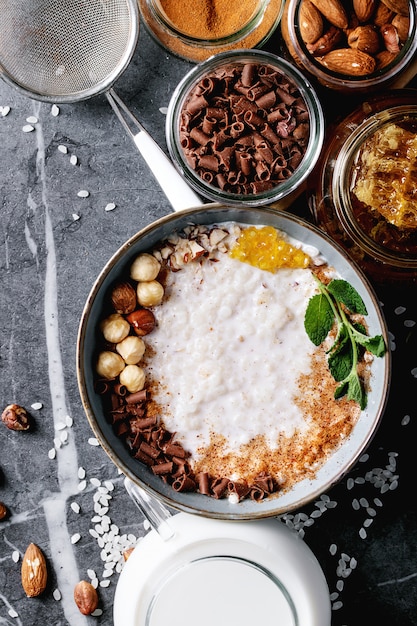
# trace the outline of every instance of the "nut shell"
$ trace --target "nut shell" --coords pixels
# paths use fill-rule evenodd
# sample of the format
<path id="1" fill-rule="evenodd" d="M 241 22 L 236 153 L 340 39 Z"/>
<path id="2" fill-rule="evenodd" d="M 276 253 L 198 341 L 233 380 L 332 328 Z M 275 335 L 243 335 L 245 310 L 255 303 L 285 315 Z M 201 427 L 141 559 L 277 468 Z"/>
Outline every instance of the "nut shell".
<path id="1" fill-rule="evenodd" d="M 26 431 L 30 429 L 31 424 L 30 417 L 25 408 L 16 404 L 10 404 L 4 409 L 1 417 L 2 421 L 9 429 L 17 431 Z"/>
<path id="2" fill-rule="evenodd" d="M 113 288 L 111 295 L 111 299 L 113 307 L 117 313 L 122 314 L 128 314 L 135 310 L 137 304 L 136 297 L 136 293 L 134 288 L 129 283 L 125 282 L 117 285 Z"/>
<path id="3" fill-rule="evenodd" d="M 80 612 L 84 615 L 90 615 L 97 609 L 98 605 L 98 595 L 96 589 L 89 582 L 82 580 L 75 586 L 74 591 L 74 600 Z"/>
<path id="4" fill-rule="evenodd" d="M 44 555 L 40 548 L 36 544 L 32 543 L 28 546 L 22 561 L 21 576 L 22 587 L 28 597 L 35 597 L 39 595 L 45 590 L 47 582 L 47 567 Z"/>

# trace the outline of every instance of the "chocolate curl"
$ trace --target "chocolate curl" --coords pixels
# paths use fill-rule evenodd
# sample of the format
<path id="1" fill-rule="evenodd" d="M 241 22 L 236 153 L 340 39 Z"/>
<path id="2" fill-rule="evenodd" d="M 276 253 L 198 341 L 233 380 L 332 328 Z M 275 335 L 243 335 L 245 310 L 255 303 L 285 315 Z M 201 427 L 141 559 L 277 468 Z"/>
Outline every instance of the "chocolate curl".
<path id="1" fill-rule="evenodd" d="M 233 494 L 237 496 L 239 500 L 243 499 L 247 496 L 250 491 L 250 489 L 248 486 L 246 482 L 233 481 L 229 481 L 228 486 L 228 490 L 230 494 Z"/>
<path id="2" fill-rule="evenodd" d="M 286 105 L 291 106 L 296 100 L 296 98 L 288 92 L 289 91 L 283 88 L 284 87 L 277 86 L 275 89 L 277 96 L 281 102 L 282 102 Z"/>
<path id="3" fill-rule="evenodd" d="M 117 423 L 113 426 L 115 432 L 117 436 L 122 436 L 128 433 L 129 433 L 129 428 L 126 422 L 122 421 Z"/>
<path id="4" fill-rule="evenodd" d="M 228 128 L 223 130 L 219 130 L 219 132 L 214 133 L 213 138 L 213 149 L 216 151 L 226 142 L 230 139 L 230 133 Z"/>
<path id="5" fill-rule="evenodd" d="M 275 145 L 279 143 L 279 138 L 268 124 L 265 124 L 260 130 L 261 135 L 266 139 L 272 144 Z"/>
<path id="6" fill-rule="evenodd" d="M 244 131 L 245 130 L 245 126 L 243 122 L 235 121 L 230 127 L 230 136 L 235 139 L 236 138 L 240 136 Z"/>
<path id="7" fill-rule="evenodd" d="M 250 187 L 252 191 L 252 193 L 258 193 L 269 190 L 273 187 L 273 183 L 269 181 L 254 181 L 250 183 Z"/>
<path id="8" fill-rule="evenodd" d="M 139 420 L 138 423 L 139 428 L 140 432 L 141 432 L 148 429 L 152 427 L 157 423 L 157 419 L 156 416 L 149 416 L 151 417 L 146 417 Z"/>
<path id="9" fill-rule="evenodd" d="M 140 451 L 153 459 L 156 459 L 161 454 L 160 450 L 144 441 L 142 441 L 139 447 Z"/>
<path id="10" fill-rule="evenodd" d="M 155 465 L 152 466 L 152 470 L 154 474 L 159 475 L 166 474 L 164 475 L 171 474 L 172 474 L 173 470 L 173 461 L 168 461 L 170 462 L 166 462 Z"/>
<path id="11" fill-rule="evenodd" d="M 250 88 L 247 93 L 247 97 L 249 101 L 257 101 L 269 88 L 267 85 L 263 84 L 258 84 L 251 87 Z"/>
<path id="12" fill-rule="evenodd" d="M 163 447 L 163 452 L 167 455 L 173 457 L 178 457 L 183 459 L 186 458 L 187 454 L 183 447 L 179 444 L 169 443 Z"/>
<path id="13" fill-rule="evenodd" d="M 139 448 L 134 455 L 134 458 L 144 463 L 149 467 L 153 467 L 155 463 L 155 460 L 151 457 L 146 454 L 141 450 Z"/>
<path id="14" fill-rule="evenodd" d="M 219 168 L 219 162 L 216 156 L 214 155 L 205 155 L 200 157 L 199 162 L 199 167 L 215 172 L 218 172 Z"/>
<path id="15" fill-rule="evenodd" d="M 283 168 L 278 174 L 278 180 L 281 181 L 286 180 L 292 176 L 293 172 L 294 171 L 288 168 Z"/>
<path id="16" fill-rule="evenodd" d="M 246 152 L 236 152 L 236 163 L 238 167 L 243 173 L 246 176 L 250 176 L 252 169 L 252 158 L 250 154 Z"/>
<path id="17" fill-rule="evenodd" d="M 262 473 L 255 477 L 253 487 L 257 487 L 263 490 L 265 493 L 270 494 L 274 492 L 275 488 L 273 479 L 270 474 Z"/>
<path id="18" fill-rule="evenodd" d="M 273 170 L 276 174 L 277 173 L 281 172 L 283 169 L 287 167 L 287 162 L 283 155 L 278 155 L 280 156 L 277 156 L 273 163 Z"/>
<path id="19" fill-rule="evenodd" d="M 196 475 L 196 477 L 198 486 L 198 490 L 201 494 L 206 495 L 210 495 L 211 491 L 210 490 L 210 481 L 209 476 L 207 472 L 201 472 Z"/>
<path id="20" fill-rule="evenodd" d="M 122 397 L 126 396 L 127 392 L 127 388 L 123 385 L 119 383 L 116 383 L 113 388 L 115 393 L 120 396 Z"/>
<path id="21" fill-rule="evenodd" d="M 265 498 L 267 494 L 259 487 L 253 486 L 250 491 L 250 495 L 249 493 L 251 499 L 257 502 L 259 502 Z"/>
<path id="22" fill-rule="evenodd" d="M 288 119 L 289 113 L 288 115 L 288 110 L 283 106 L 281 106 L 268 113 L 267 117 L 267 121 L 271 123 L 279 122 L 279 121 Z"/>
<path id="23" fill-rule="evenodd" d="M 203 119 L 202 126 L 202 132 L 210 136 L 212 135 L 217 124 L 217 120 L 206 115 Z"/>
<path id="24" fill-rule="evenodd" d="M 265 124 L 265 122 L 264 118 L 257 114 L 252 111 L 245 111 L 243 118 L 247 125 L 248 125 L 254 130 L 260 127 Z"/>
<path id="25" fill-rule="evenodd" d="M 203 169 L 197 169 L 196 171 L 197 173 L 206 183 L 211 184 L 212 184 L 213 180 L 214 180 L 214 176 L 213 172 L 206 171 Z"/>
<path id="26" fill-rule="evenodd" d="M 256 173 L 260 181 L 267 181 L 269 180 L 271 176 L 271 172 L 266 163 L 262 161 L 257 163 L 255 167 Z"/>
<path id="27" fill-rule="evenodd" d="M 233 147 L 227 147 L 218 153 L 218 156 L 220 160 L 220 165 L 224 166 L 228 171 L 231 168 L 232 164 L 232 159 L 234 158 L 235 150 Z"/>
<path id="28" fill-rule="evenodd" d="M 309 136 L 309 129 L 310 127 L 308 123 L 301 123 L 294 129 L 293 136 L 299 142 L 303 142 L 307 140 Z"/>
<path id="29" fill-rule="evenodd" d="M 225 176 L 222 174 L 217 174 L 216 179 L 217 184 L 220 189 L 223 190 L 227 190 L 228 188 L 228 183 Z"/>
<path id="30" fill-rule="evenodd" d="M 225 119 L 226 115 L 225 110 L 219 107 L 207 107 L 206 112 L 206 117 L 214 119 L 218 121 Z"/>
<path id="31" fill-rule="evenodd" d="M 138 392 L 126 395 L 126 402 L 129 404 L 134 404 L 142 402 L 146 400 L 147 398 L 147 391 L 148 390 L 144 389 Z"/>
<path id="32" fill-rule="evenodd" d="M 270 91 L 266 93 L 265 93 L 260 97 L 255 100 L 256 103 L 259 108 L 267 110 L 271 108 L 275 105 L 276 101 L 276 95 L 274 91 Z"/>
<path id="33" fill-rule="evenodd" d="M 186 112 L 193 116 L 203 110 L 208 105 L 208 101 L 206 99 L 203 95 L 193 95 L 187 103 L 186 108 Z"/>
<path id="34" fill-rule="evenodd" d="M 218 499 L 222 498 L 227 490 L 229 482 L 230 481 L 226 478 L 218 478 L 213 481 L 211 485 L 211 491 L 213 495 L 214 498 Z"/>
<path id="35" fill-rule="evenodd" d="M 255 154 L 254 155 L 255 160 L 262 161 L 266 162 L 270 166 L 274 161 L 274 155 L 267 142 L 263 141 L 257 145 Z"/>
<path id="36" fill-rule="evenodd" d="M 101 395 L 105 395 L 109 390 L 109 385 L 108 381 L 104 380 L 97 380 L 95 383 L 95 390 L 97 394 Z"/>
<path id="37" fill-rule="evenodd" d="M 196 127 L 195 127 L 191 130 L 190 135 L 191 139 L 197 143 L 202 146 L 206 146 L 210 141 L 210 137 L 204 133 L 203 132 L 203 131 Z"/>
<path id="38" fill-rule="evenodd" d="M 203 78 L 199 84 L 198 89 L 199 93 L 203 96 L 207 94 L 209 95 L 213 92 L 216 85 L 218 81 L 215 80 L 211 77 L 206 76 L 208 77 L 203 77 Z"/>
<path id="39" fill-rule="evenodd" d="M 250 87 L 253 84 L 255 75 L 256 75 L 256 65 L 252 63 L 246 63 L 243 68 L 242 70 L 241 79 L 242 84 L 246 87 Z"/>
<path id="40" fill-rule="evenodd" d="M 189 475 L 184 474 L 174 480 L 172 484 L 172 488 L 177 492 L 187 492 L 196 491 L 197 486 L 194 480 L 191 479 Z"/>

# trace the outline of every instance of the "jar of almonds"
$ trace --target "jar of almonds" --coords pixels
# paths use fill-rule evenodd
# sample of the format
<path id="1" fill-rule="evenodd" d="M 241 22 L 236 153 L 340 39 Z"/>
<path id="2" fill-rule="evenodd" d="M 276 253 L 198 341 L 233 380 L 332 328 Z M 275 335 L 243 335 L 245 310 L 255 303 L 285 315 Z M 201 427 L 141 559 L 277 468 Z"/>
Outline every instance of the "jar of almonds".
<path id="1" fill-rule="evenodd" d="M 281 23 L 282 36 L 289 53 L 294 61 L 324 86 L 342 92 L 367 93 L 385 88 L 404 88 L 417 73 L 417 45 L 416 26 L 417 6 L 414 0 L 349 0 L 345 2 L 338 0 L 287 0 Z"/>

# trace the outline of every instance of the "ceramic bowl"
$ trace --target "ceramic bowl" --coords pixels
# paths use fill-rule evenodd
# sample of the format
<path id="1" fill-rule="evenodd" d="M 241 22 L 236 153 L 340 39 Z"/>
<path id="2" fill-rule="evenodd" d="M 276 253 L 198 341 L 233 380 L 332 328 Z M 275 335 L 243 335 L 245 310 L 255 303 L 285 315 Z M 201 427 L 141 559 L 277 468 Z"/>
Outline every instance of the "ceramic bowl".
<path id="1" fill-rule="evenodd" d="M 102 397 L 95 392 L 95 360 L 98 342 L 98 329 L 111 287 L 115 282 L 128 274 L 128 269 L 133 259 L 138 253 L 148 250 L 175 230 L 180 230 L 190 224 L 213 224 L 233 221 L 248 224 L 273 226 L 304 243 L 316 247 L 342 277 L 353 285 L 361 295 L 368 311 L 367 321 L 370 335 L 382 334 L 388 346 L 388 336 L 386 326 L 376 295 L 364 275 L 349 258 L 345 251 L 319 230 L 305 221 L 286 212 L 280 212 L 268 207 L 253 209 L 243 206 L 227 206 L 212 204 L 170 214 L 149 225 L 129 239 L 110 259 L 96 280 L 87 299 L 80 323 L 77 350 L 77 371 L 79 390 L 86 415 L 93 430 L 103 449 L 123 473 L 146 492 L 165 504 L 178 510 L 214 518 L 235 520 L 256 519 L 279 515 L 307 504 L 329 489 L 349 471 L 370 443 L 383 415 L 389 391 L 391 372 L 391 364 L 389 351 L 383 357 L 374 359 L 371 370 L 371 385 L 366 409 L 362 411 L 359 418 L 350 435 L 315 474 L 314 478 L 300 481 L 291 489 L 259 502 L 248 500 L 233 504 L 228 498 L 216 499 L 197 493 L 178 493 L 166 484 L 147 467 L 131 456 L 123 441 L 116 436 L 103 410 Z"/>

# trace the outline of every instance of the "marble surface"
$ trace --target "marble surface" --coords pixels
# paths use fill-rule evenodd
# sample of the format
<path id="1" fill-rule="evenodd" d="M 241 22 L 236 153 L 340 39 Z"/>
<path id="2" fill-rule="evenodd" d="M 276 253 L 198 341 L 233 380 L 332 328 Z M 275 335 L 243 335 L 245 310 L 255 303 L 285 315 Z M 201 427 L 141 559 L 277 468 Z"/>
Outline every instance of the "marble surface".
<path id="1" fill-rule="evenodd" d="M 123 478 L 102 449 L 95 444 L 78 395 L 75 361 L 76 340 L 81 311 L 94 280 L 113 252 L 140 228 L 171 210 L 148 168 L 113 113 L 103 95 L 82 103 L 59 105 L 59 114 L 54 116 L 50 104 L 31 101 L 0 82 L 0 332 L 0 398 L 2 406 L 15 402 L 29 409 L 36 425 L 30 433 L 12 432 L 0 424 L 0 498 L 8 507 L 10 516 L 0 523 L 0 624 L 74 626 L 96 623 L 106 626 L 113 624 L 112 604 L 126 546 L 132 545 L 147 532 L 147 524 L 124 490 Z M 417 625 L 417 513 L 415 483 L 417 343 L 415 290 L 399 286 L 393 289 L 375 286 L 388 322 L 393 352 L 393 382 L 384 420 L 368 451 L 347 477 L 318 501 L 281 519 L 295 530 L 314 551 L 325 573 L 332 599 L 332 625 L 337 626 L 361 626 L 370 623 L 394 626 Z M 134 59 L 117 84 L 117 91 L 158 143 L 165 149 L 164 110 L 176 85 L 191 65 L 170 55 L 150 39 L 142 27 Z M 49 571 L 48 587 L 40 598 L 26 598 L 20 582 L 21 559 L 30 541 L 38 544 L 46 555 Z M 100 616 L 88 619 L 79 612 L 73 601 L 73 587 L 81 578 L 98 583 Z M 303 201 L 290 210 L 304 210 Z M 81 190 L 88 191 L 88 197 L 78 197 Z M 30 133 L 23 130 L 30 123 L 34 128 Z M 324 94 L 326 105 L 332 99 Z M 267 45 L 274 51 L 274 40 Z"/>

